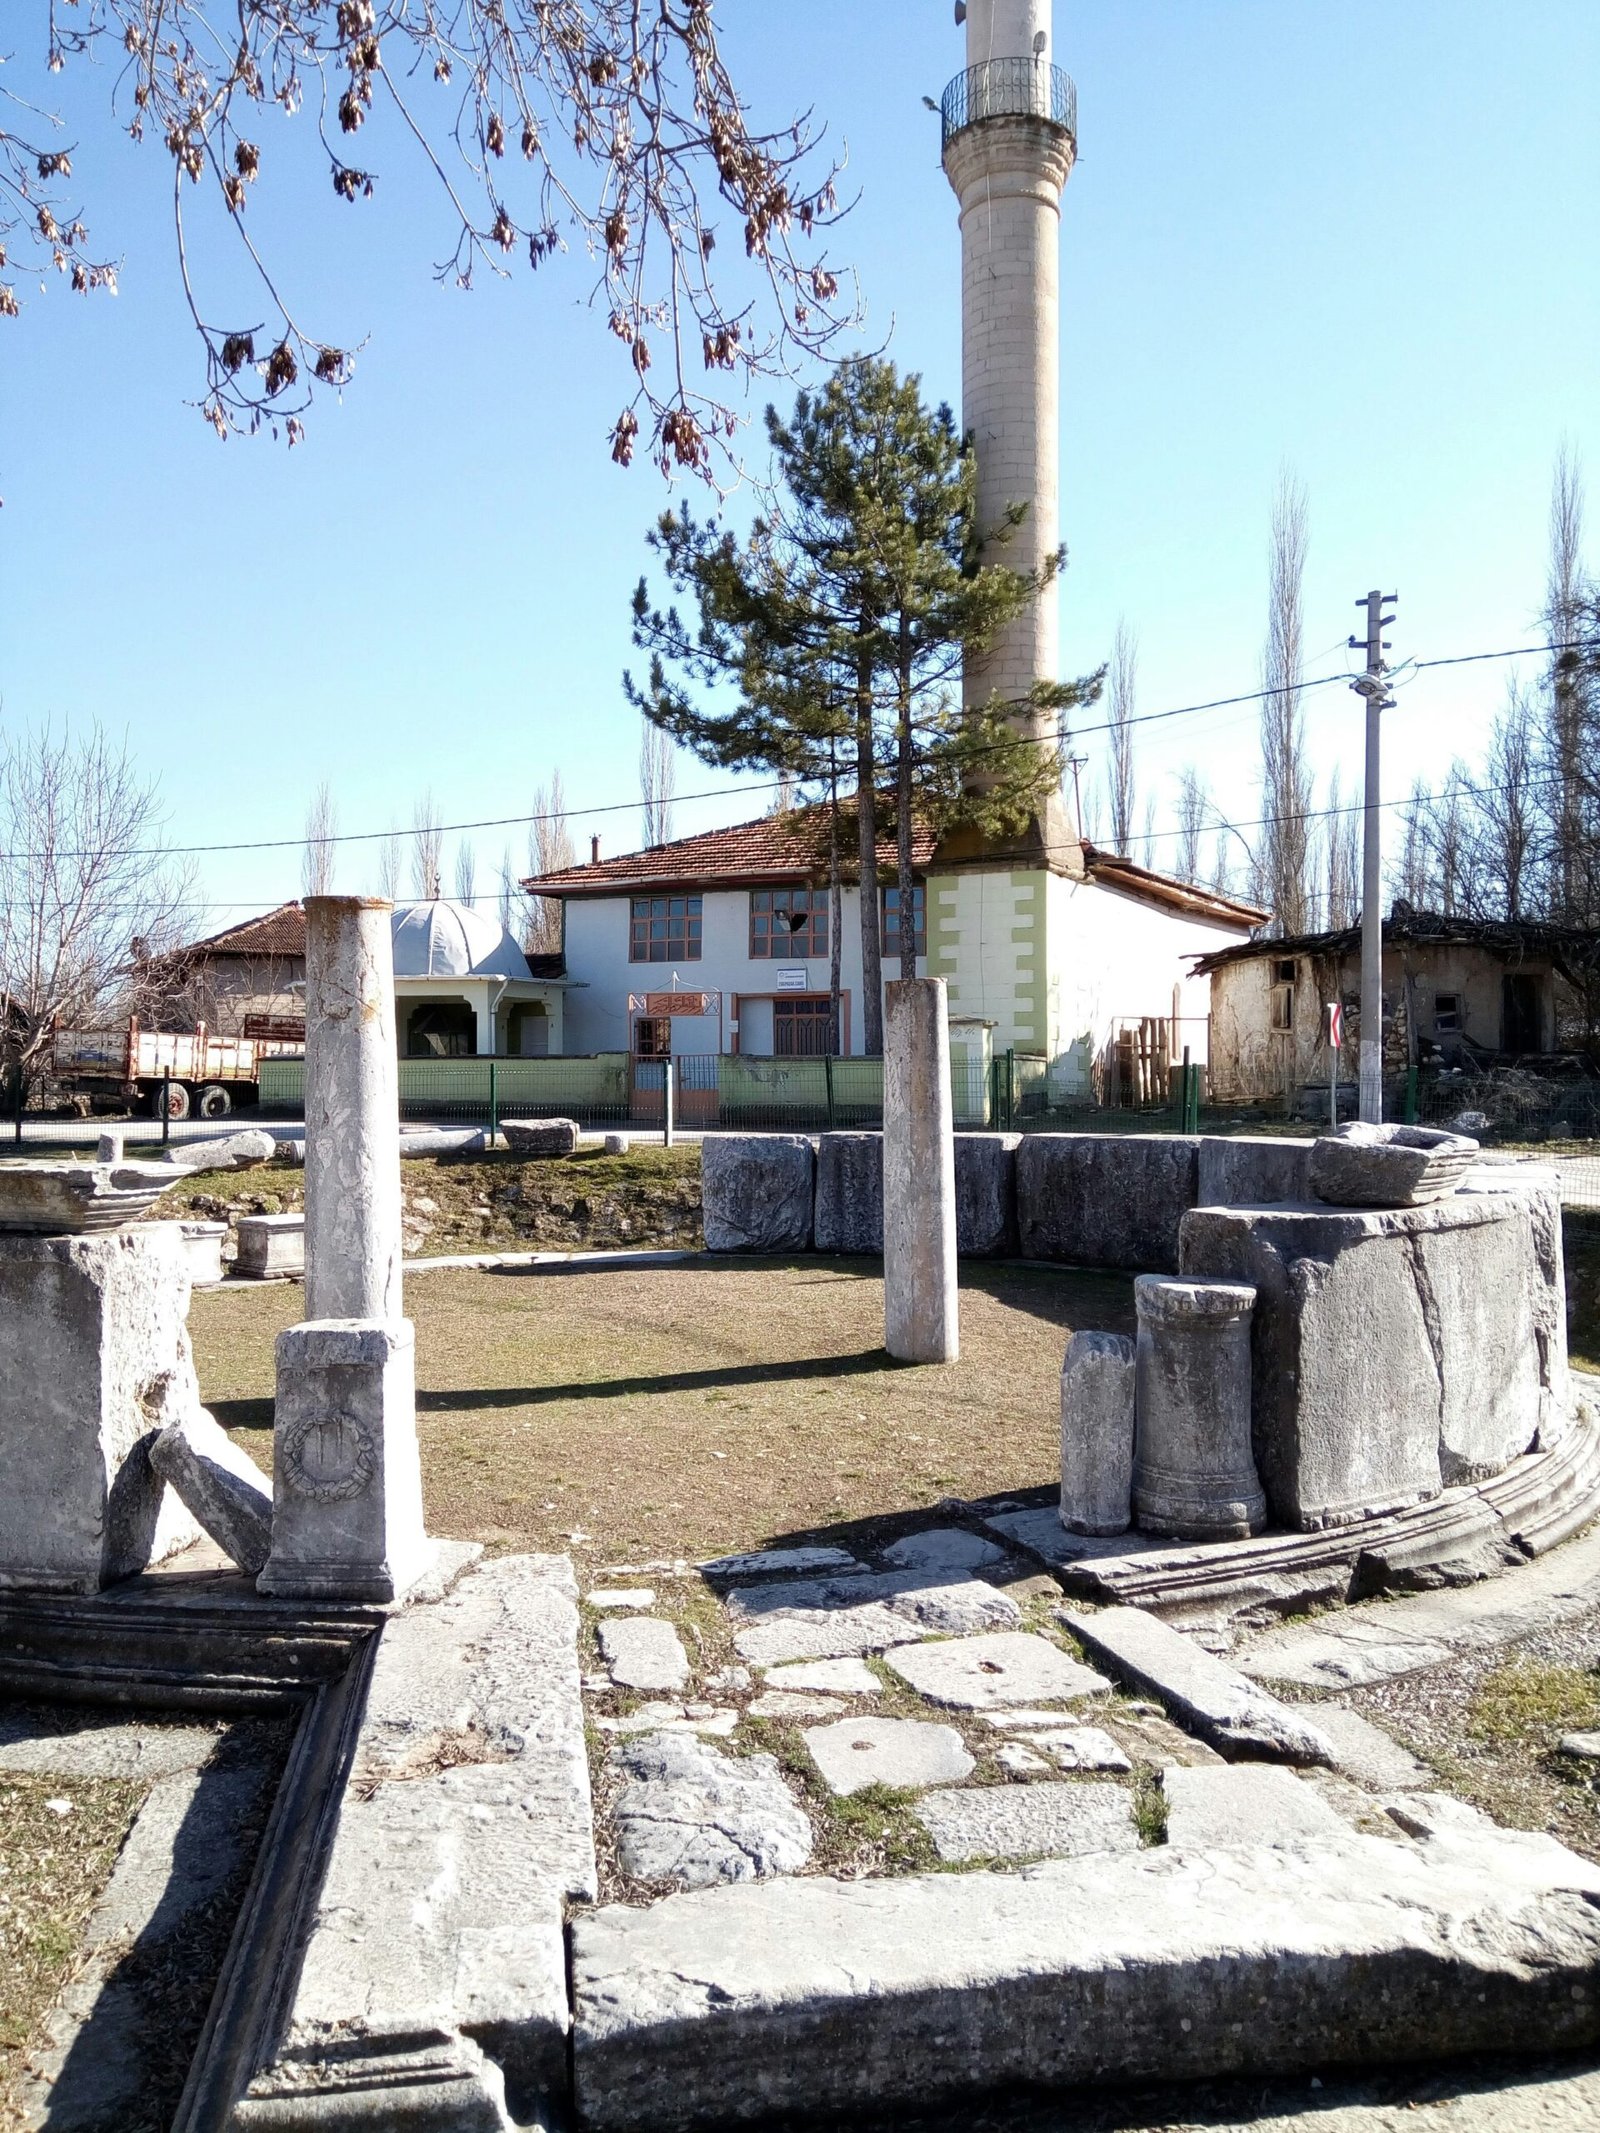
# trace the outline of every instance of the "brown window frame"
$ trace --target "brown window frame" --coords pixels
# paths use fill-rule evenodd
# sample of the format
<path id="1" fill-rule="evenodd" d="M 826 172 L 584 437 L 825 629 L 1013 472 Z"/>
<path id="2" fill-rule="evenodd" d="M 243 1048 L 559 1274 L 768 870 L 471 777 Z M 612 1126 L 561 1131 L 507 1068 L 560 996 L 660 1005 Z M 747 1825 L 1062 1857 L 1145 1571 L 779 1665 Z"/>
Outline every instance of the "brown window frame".
<path id="1" fill-rule="evenodd" d="M 783 1058 L 832 1057 L 831 996 L 826 994 L 790 994 L 773 996 L 773 1056 Z M 801 1029 L 820 1038 L 820 1044 L 797 1046 L 792 1042 L 786 1047 L 780 1040 L 780 1027 L 787 1021 L 794 1032 Z"/>
<path id="2" fill-rule="evenodd" d="M 635 896 L 630 899 L 629 930 L 629 960 L 633 963 L 672 963 L 701 960 L 703 941 L 703 897 L 697 895 Z"/>
<path id="3" fill-rule="evenodd" d="M 665 1016 L 639 1015 L 634 1018 L 633 1037 L 633 1057 L 645 1060 L 658 1060 L 672 1056 L 672 1018 Z"/>
<path id="4" fill-rule="evenodd" d="M 784 961 L 825 960 L 829 957 L 830 892 L 827 888 L 798 883 L 749 891 L 749 955 L 752 960 Z M 792 932 L 780 934 L 772 924 L 781 909 L 804 914 L 806 923 Z M 766 920 L 766 932 L 760 930 L 760 921 Z"/>
<path id="5" fill-rule="evenodd" d="M 886 884 L 880 890 L 880 914 L 882 955 L 899 959 L 898 884 Z M 915 954 L 924 959 L 927 954 L 927 916 L 926 883 L 913 882 L 913 906 L 916 925 Z M 895 910 L 891 912 L 890 897 L 895 899 Z"/>

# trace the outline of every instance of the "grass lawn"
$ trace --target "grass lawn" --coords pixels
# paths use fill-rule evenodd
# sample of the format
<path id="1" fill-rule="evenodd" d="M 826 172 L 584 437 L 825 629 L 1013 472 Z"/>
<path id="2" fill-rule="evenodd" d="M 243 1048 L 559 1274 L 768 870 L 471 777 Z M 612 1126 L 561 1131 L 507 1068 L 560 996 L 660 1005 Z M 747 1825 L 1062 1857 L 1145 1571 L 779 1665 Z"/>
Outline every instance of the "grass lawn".
<path id="1" fill-rule="evenodd" d="M 429 1523 L 434 1531 L 510 1549 L 575 1547 L 589 1563 L 703 1556 L 933 1506 L 941 1496 L 978 1496 L 1050 1485 L 1059 1478 L 1059 1370 L 1070 1329 L 1133 1330 L 1130 1277 L 965 1264 L 962 1271 L 962 1360 L 947 1367 L 897 1366 L 883 1352 L 882 1282 L 873 1262 L 808 1257 L 792 1261 L 748 1260 L 600 1274 L 438 1273 L 409 1280 L 406 1307 L 417 1328 L 420 1431 Z M 274 1335 L 303 1315 L 301 1287 L 197 1292 L 189 1320 L 206 1404 L 264 1467 L 270 1463 Z"/>

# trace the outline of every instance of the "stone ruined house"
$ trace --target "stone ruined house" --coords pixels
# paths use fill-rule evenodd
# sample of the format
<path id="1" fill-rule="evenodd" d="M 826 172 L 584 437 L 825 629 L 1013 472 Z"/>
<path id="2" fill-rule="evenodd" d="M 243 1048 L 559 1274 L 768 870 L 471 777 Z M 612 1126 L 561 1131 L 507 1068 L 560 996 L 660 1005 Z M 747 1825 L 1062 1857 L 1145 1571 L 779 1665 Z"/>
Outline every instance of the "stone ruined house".
<path id="1" fill-rule="evenodd" d="M 1577 977 L 1595 959 L 1596 935 L 1535 924 L 1492 922 L 1418 912 L 1399 904 L 1383 927 L 1384 1064 L 1387 1077 L 1418 1069 L 1494 1066 L 1547 1059 L 1564 1048 L 1563 1008 Z M 1210 986 L 1209 1095 L 1218 1102 L 1270 1099 L 1330 1078 L 1326 1005 L 1337 999 L 1344 1008 L 1340 1079 L 1356 1080 L 1359 1048 L 1360 931 L 1354 929 L 1233 944 L 1200 957 L 1194 972 Z"/>
<path id="2" fill-rule="evenodd" d="M 214 1036 L 291 1039 L 304 1033 L 305 918 L 299 901 L 291 901 L 194 943 L 136 963 L 135 975 L 142 1022 L 150 1028 L 182 1033 L 204 1026 Z"/>
<path id="3" fill-rule="evenodd" d="M 566 1049 L 571 1053 L 626 1051 L 638 1058 L 726 1053 L 778 1058 L 826 1054 L 831 1030 L 828 814 L 809 806 L 532 879 L 524 887 L 562 905 L 567 974 Z M 948 984 L 953 1046 L 995 1056 L 1008 1050 L 1046 1062 L 1052 1098 L 1094 1095 L 1135 1031 L 1141 1058 L 1203 1057 L 1207 986 L 1189 970 L 1195 956 L 1242 941 L 1264 915 L 1255 908 L 1175 880 L 1086 845 L 1072 847 L 1073 870 L 1051 867 L 1039 853 L 950 855 L 920 831 L 915 843 L 918 974 L 943 977 Z M 846 873 L 842 890 L 840 1052 L 853 1057 L 865 1049 L 858 884 Z M 885 836 L 878 848 L 884 981 L 900 975 L 893 840 Z"/>

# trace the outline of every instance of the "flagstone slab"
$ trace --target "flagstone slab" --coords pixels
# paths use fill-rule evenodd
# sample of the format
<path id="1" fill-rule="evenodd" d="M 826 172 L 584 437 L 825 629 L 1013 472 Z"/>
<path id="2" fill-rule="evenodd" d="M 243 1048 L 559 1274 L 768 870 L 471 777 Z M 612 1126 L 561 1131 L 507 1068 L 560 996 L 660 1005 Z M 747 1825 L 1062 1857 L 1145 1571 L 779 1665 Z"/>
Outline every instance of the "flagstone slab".
<path id="1" fill-rule="evenodd" d="M 1026 1705 L 1045 1700 L 1074 1700 L 1110 1692 L 1110 1681 L 1074 1660 L 1044 1636 L 1027 1632 L 1002 1632 L 934 1643 L 888 1653 L 887 1662 L 894 1672 L 931 1702 L 964 1710 L 992 1710 L 1009 1704 Z"/>
<path id="2" fill-rule="evenodd" d="M 882 1693 L 883 1685 L 878 1676 L 859 1658 L 844 1657 L 811 1662 L 792 1663 L 766 1669 L 765 1679 L 770 1689 L 813 1691 L 863 1696 L 876 1696 Z"/>
<path id="3" fill-rule="evenodd" d="M 1132 1813 L 1132 1794 L 1125 1788 L 1109 1782 L 1046 1782 L 930 1792 L 912 1810 L 931 1834 L 940 1858 L 950 1863 L 986 1859 L 1058 1858 L 1137 1849 L 1141 1843 Z"/>
<path id="4" fill-rule="evenodd" d="M 609 1765 L 627 1779 L 612 1808 L 620 1862 L 626 1872 L 646 1881 L 672 1880 L 689 1889 L 797 1871 L 810 1857 L 813 1840 L 809 1821 L 784 1782 L 776 1759 L 768 1755 L 732 1758 L 684 1734 L 659 1732 L 630 1741 L 613 1752 Z"/>
<path id="5" fill-rule="evenodd" d="M 598 1632 L 601 1651 L 610 1668 L 612 1681 L 619 1686 L 649 1691 L 671 1691 L 683 1688 L 691 1677 L 688 1658 L 677 1632 L 669 1622 L 654 1618 L 626 1618 L 603 1621 Z"/>
<path id="6" fill-rule="evenodd" d="M 933 1572 L 945 1575 L 967 1572 L 1003 1561 L 1006 1552 L 992 1540 L 957 1526 L 931 1529 L 907 1535 L 883 1550 L 883 1561 L 897 1568 Z"/>
<path id="7" fill-rule="evenodd" d="M 880 1653 L 892 1646 L 910 1643 L 928 1634 L 922 1627 L 882 1605 L 875 1604 L 814 1610 L 795 1609 L 736 1631 L 734 1644 L 739 1657 L 752 1665 L 765 1667 L 789 1661 Z"/>
<path id="8" fill-rule="evenodd" d="M 926 1721 L 868 1717 L 844 1719 L 830 1726 L 808 1728 L 804 1734 L 805 1745 L 830 1792 L 844 1797 L 878 1783 L 902 1790 L 958 1782 L 969 1776 L 976 1765 L 955 1727 Z"/>
<path id="9" fill-rule="evenodd" d="M 1170 1846 L 1197 1849 L 1264 1845 L 1338 1837 L 1349 1827 L 1313 1786 L 1282 1765 L 1236 1764 L 1207 1768 L 1175 1767 L 1162 1773 L 1167 1806 L 1167 1841 Z"/>

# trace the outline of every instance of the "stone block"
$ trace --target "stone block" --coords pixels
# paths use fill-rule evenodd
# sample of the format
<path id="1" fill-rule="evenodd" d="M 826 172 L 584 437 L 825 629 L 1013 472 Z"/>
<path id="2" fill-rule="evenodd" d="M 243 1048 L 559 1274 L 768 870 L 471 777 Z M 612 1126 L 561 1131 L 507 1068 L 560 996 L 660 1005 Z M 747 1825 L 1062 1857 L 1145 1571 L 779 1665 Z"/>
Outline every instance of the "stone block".
<path id="1" fill-rule="evenodd" d="M 189 1172 L 242 1169 L 273 1160 L 279 1150 L 274 1137 L 262 1129 L 254 1128 L 223 1136 L 192 1140 L 169 1147 L 164 1158 L 166 1162 Z"/>
<path id="2" fill-rule="evenodd" d="M 896 1568 L 926 1572 L 944 1576 L 959 1576 L 1005 1560 L 1005 1551 L 992 1540 L 964 1528 L 945 1527 L 925 1529 L 903 1536 L 882 1551 L 883 1560 Z"/>
<path id="3" fill-rule="evenodd" d="M 818 1138 L 816 1164 L 814 1243 L 819 1252 L 846 1254 L 881 1254 L 883 1249 L 883 1135 L 870 1132 L 828 1132 Z"/>
<path id="4" fill-rule="evenodd" d="M 1581 1892 L 1600 1889 L 1600 1870 L 1547 1838 L 1483 1828 L 1413 1842 L 1352 1833 L 1294 1846 L 1183 1852 L 1163 1847 L 1042 1863 L 1026 1872 L 934 1874 L 865 1881 L 808 1876 L 579 1912 L 572 1921 L 573 2069 L 577 2121 L 592 2133 L 694 2133 L 779 2119 L 881 2126 L 935 2112 L 986 2114 L 1007 2091 L 1061 2091 L 1080 2104 L 1087 2089 L 1124 2084 L 1304 2073 L 1306 2067 L 1438 2060 L 1475 2051 L 1574 2049 L 1600 2041 L 1600 1908 Z"/>
<path id="5" fill-rule="evenodd" d="M 1138 1321 L 1133 1505 L 1142 1530 L 1184 1540 L 1246 1539 L 1265 1523 L 1266 1504 L 1251 1452 L 1251 1369 L 1250 1320 L 1255 1290 L 1242 1284 L 1143 1276 L 1134 1282 Z"/>
<path id="6" fill-rule="evenodd" d="M 791 1253 L 810 1249 L 813 1232 L 813 1186 L 815 1159 L 811 1142 L 801 1135 L 707 1135 L 701 1149 L 704 1240 L 709 1252 Z"/>
<path id="7" fill-rule="evenodd" d="M 171 1172 L 154 1163 L 124 1163 L 121 1167 L 67 1160 L 40 1160 L 9 1160 L 0 1166 L 0 1232 L 51 1235 L 110 1232 L 126 1228 L 140 1220 L 172 1182 Z"/>
<path id="8" fill-rule="evenodd" d="M 1031 1134 L 1024 1136 L 1015 1159 L 1020 1252 L 1023 1257 L 1135 1271 L 1177 1272 L 1179 1225 L 1185 1213 L 1196 1204 L 1199 1138 L 1161 1135 Z"/>
<path id="9" fill-rule="evenodd" d="M 1338 1838 L 1348 1827 L 1311 1784 L 1286 1768 L 1269 1765 L 1233 1765 L 1207 1768 L 1175 1767 L 1162 1773 L 1167 1807 L 1167 1843 L 1173 1847 L 1209 1850 Z"/>
<path id="10" fill-rule="evenodd" d="M 559 1158 L 572 1156 L 578 1148 L 579 1127 L 576 1121 L 564 1118 L 544 1118 L 536 1120 L 500 1119 L 499 1130 L 512 1154 L 529 1158 Z"/>
<path id="11" fill-rule="evenodd" d="M 1478 1155 L 1478 1143 L 1469 1137 L 1415 1125 L 1354 1122 L 1314 1141 L 1310 1163 L 1310 1182 L 1314 1198 L 1334 1205 L 1374 1208 L 1401 1208 L 1433 1203 L 1455 1192 Z"/>
<path id="12" fill-rule="evenodd" d="M 606 1133 L 603 1143 L 603 1153 L 608 1156 L 618 1156 L 627 1154 L 631 1146 L 631 1138 L 627 1133 Z"/>
<path id="13" fill-rule="evenodd" d="M 891 1357 L 910 1363 L 953 1363 L 959 1356 L 959 1298 L 957 1276 L 952 1094 L 949 1067 L 947 990 L 943 980 L 906 978 L 891 982 L 885 990 L 883 1183 L 885 1344 Z"/>
<path id="14" fill-rule="evenodd" d="M 1199 1205 L 1256 1205 L 1307 1201 L 1311 1196 L 1310 1180 L 1311 1140 L 1263 1135 L 1205 1136 L 1199 1142 L 1197 1200 Z"/>
<path id="15" fill-rule="evenodd" d="M 1252 1326 L 1252 1430 L 1255 1455 L 1273 1515 L 1282 1524 L 1311 1530 L 1429 1499 L 1445 1484 L 1486 1477 L 1529 1448 L 1543 1424 L 1565 1356 L 1549 1335 L 1540 1340 L 1536 1318 L 1552 1318 L 1547 1209 L 1537 1195 L 1509 1192 L 1464 1192 L 1427 1206 L 1383 1212 L 1327 1208 L 1197 1209 L 1184 1220 L 1182 1250 L 1184 1275 L 1249 1283 L 1258 1291 Z"/>
<path id="16" fill-rule="evenodd" d="M 181 1231 L 176 1223 L 87 1236 L 0 1235 L 0 1455 L 6 1479 L 0 1494 L 0 1588 L 92 1593 L 193 1542 L 199 1530 L 150 1464 L 150 1448 L 162 1427 L 198 1413 L 199 1396 L 185 1323 L 190 1291 Z"/>
<path id="17" fill-rule="evenodd" d="M 236 1447 L 210 1414 L 201 1409 L 162 1429 L 150 1447 L 151 1464 L 205 1532 L 241 1570 L 253 1577 L 262 1570 L 270 1553 L 272 1533 L 272 1484 L 245 1452 Z"/>
<path id="18" fill-rule="evenodd" d="M 754 1551 L 703 1561 L 696 1566 L 706 1578 L 733 1579 L 751 1576 L 776 1576 L 793 1577 L 816 1571 L 861 1570 L 863 1566 L 848 1551 L 830 1546 L 802 1547 Z"/>
<path id="19" fill-rule="evenodd" d="M 684 1688 L 691 1672 L 681 1640 L 670 1622 L 657 1619 L 621 1619 L 602 1622 L 599 1632 L 600 1647 L 614 1682 L 623 1687 L 655 1691 L 668 1691 Z"/>
<path id="20" fill-rule="evenodd" d="M 768 1754 L 732 1759 L 688 1734 L 656 1732 L 631 1741 L 611 1753 L 609 1766 L 626 1780 L 613 1806 L 620 1862 L 625 1872 L 648 1881 L 671 1880 L 688 1889 L 761 1879 L 798 1870 L 810 1857 L 813 1841 L 810 1823 L 784 1782 L 777 1760 Z"/>
<path id="21" fill-rule="evenodd" d="M 767 1669 L 765 1678 L 772 1689 L 815 1691 L 831 1694 L 876 1697 L 882 1693 L 883 1683 L 859 1657 L 846 1657 L 810 1662 L 791 1663 Z"/>
<path id="22" fill-rule="evenodd" d="M 207 1288 L 219 1286 L 224 1279 L 223 1246 L 228 1233 L 228 1225 L 224 1222 L 184 1222 L 180 1224 L 191 1288 Z"/>
<path id="23" fill-rule="evenodd" d="M 236 1274 L 255 1278 L 304 1276 L 306 1263 L 304 1213 L 241 1216 L 237 1223 Z"/>
<path id="24" fill-rule="evenodd" d="M 1062 1369 L 1060 1393 L 1061 1467 L 1060 1521 L 1068 1530 L 1088 1535 L 1114 1535 L 1126 1531 L 1130 1525 L 1135 1426 L 1135 1343 L 1126 1337 L 1102 1332 L 1077 1332 L 1069 1340 Z"/>
<path id="25" fill-rule="evenodd" d="M 409 1321 L 309 1320 L 277 1336 L 272 1553 L 257 1582 L 261 1592 L 284 1597 L 390 1601 L 404 1594 L 432 1563 L 433 1550 L 425 1535 L 414 1405 L 414 1331 Z"/>
<path id="26" fill-rule="evenodd" d="M 1284 1704 L 1154 1616 L 1133 1607 L 1113 1607 L 1090 1613 L 1067 1613 L 1061 1618 L 1090 1653 L 1127 1682 L 1156 1696 L 1193 1733 L 1226 1757 L 1331 1766 L 1336 1759 L 1331 1743 L 1316 1730 L 1314 1720 Z"/>
<path id="27" fill-rule="evenodd" d="M 954 1138 L 957 1250 L 959 1256 L 986 1257 L 1014 1256 L 1018 1249 L 1016 1193 L 1016 1153 L 1023 1136 L 1014 1133 L 956 1132 Z"/>
<path id="28" fill-rule="evenodd" d="M 1138 1850 L 1141 1842 L 1131 1811 L 1132 1793 L 1117 1784 L 1101 1781 L 1051 1782 L 931 1792 L 912 1810 L 929 1831 L 941 1859 L 952 1863 L 978 1859 L 1067 1858 L 1085 1854 Z"/>

